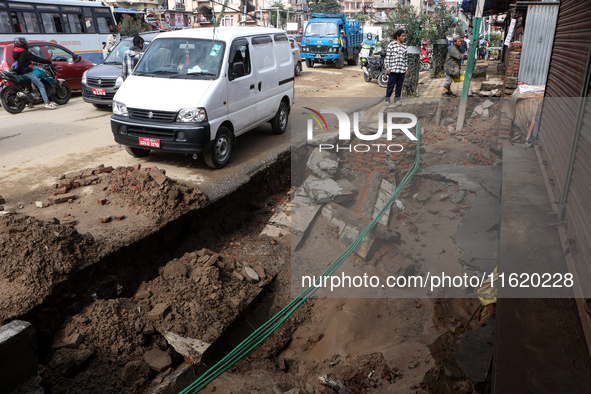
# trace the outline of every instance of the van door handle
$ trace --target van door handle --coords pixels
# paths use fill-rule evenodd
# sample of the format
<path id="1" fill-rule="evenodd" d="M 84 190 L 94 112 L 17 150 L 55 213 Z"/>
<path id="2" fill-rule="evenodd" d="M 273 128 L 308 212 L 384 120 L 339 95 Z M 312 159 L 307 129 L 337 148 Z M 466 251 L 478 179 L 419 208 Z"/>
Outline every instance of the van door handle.
<path id="1" fill-rule="evenodd" d="M 255 89 L 255 85 L 253 84 L 251 85 L 250 86 L 250 90 L 254 90 Z"/>
<path id="2" fill-rule="evenodd" d="M 258 90 L 261 91 L 262 87 L 262 82 L 259 82 L 258 86 Z"/>

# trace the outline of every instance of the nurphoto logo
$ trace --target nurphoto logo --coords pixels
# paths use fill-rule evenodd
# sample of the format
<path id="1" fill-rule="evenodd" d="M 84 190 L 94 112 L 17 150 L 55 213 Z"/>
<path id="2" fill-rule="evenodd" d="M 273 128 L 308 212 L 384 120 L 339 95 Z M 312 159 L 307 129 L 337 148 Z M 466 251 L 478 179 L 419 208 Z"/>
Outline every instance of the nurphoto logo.
<path id="1" fill-rule="evenodd" d="M 353 130 L 351 130 L 351 121 L 349 117 L 345 112 L 335 109 L 321 109 L 320 112 L 308 107 L 303 107 L 310 112 L 303 112 L 312 118 L 307 120 L 307 139 L 312 141 L 314 130 L 314 121 L 319 127 L 322 133 L 330 131 L 328 125 L 322 114 L 332 114 L 336 116 L 338 121 L 338 136 L 339 141 L 351 141 L 353 131 L 355 137 L 364 141 L 376 141 L 383 137 L 384 129 L 384 112 L 378 112 L 378 126 L 375 133 L 366 132 L 362 133 L 359 128 L 359 122 L 363 116 L 363 112 L 354 112 L 353 117 Z M 417 124 L 417 119 L 415 115 L 407 113 L 388 112 L 386 118 L 386 140 L 390 142 L 392 141 L 394 130 L 399 130 L 403 133 L 412 141 L 417 141 L 417 139 L 409 129 L 413 127 Z M 326 144 L 319 144 L 319 151 L 336 149 L 337 152 L 341 150 L 352 152 L 368 152 L 375 149 L 380 153 L 380 149 L 393 153 L 401 152 L 403 148 L 402 144 L 392 143 L 375 143 L 371 144 L 356 144 L 352 145 Z M 409 123 L 394 123 L 400 119 L 410 119 Z"/>

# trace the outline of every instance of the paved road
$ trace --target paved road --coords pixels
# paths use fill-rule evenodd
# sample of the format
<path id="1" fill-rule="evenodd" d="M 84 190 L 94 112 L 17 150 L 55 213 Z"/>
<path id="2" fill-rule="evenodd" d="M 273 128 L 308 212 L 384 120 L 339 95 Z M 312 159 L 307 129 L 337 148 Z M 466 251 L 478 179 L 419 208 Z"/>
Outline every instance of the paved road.
<path id="1" fill-rule="evenodd" d="M 0 108 L 0 194 L 8 200 L 6 207 L 29 203 L 37 188 L 53 184 L 59 174 L 102 164 L 115 166 L 126 166 L 140 163 L 144 166 L 154 165 L 167 171 L 167 175 L 184 182 L 198 186 L 213 200 L 229 193 L 247 181 L 253 173 L 290 149 L 292 133 L 304 133 L 307 115 L 303 115 L 302 106 L 317 108 L 339 108 L 347 112 L 358 111 L 377 102 L 376 98 L 297 98 L 290 119 L 290 130 L 283 135 L 273 135 L 270 125 L 261 126 L 238 138 L 230 164 L 222 170 L 211 170 L 201 158 L 194 160 L 188 156 L 156 152 L 142 159 L 133 158 L 115 144 L 110 128 L 110 110 L 99 110 L 84 102 L 79 94 L 74 94 L 72 100 L 66 105 L 52 111 L 39 106 L 33 109 L 26 109 L 22 114 L 12 115 Z"/>

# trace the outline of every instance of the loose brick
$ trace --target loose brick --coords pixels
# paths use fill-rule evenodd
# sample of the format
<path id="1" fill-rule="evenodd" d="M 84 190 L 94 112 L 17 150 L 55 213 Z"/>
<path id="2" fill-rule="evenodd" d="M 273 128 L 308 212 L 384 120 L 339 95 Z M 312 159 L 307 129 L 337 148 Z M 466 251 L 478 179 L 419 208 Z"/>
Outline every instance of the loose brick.
<path id="1" fill-rule="evenodd" d="M 109 203 L 108 199 L 104 198 L 98 198 L 97 201 L 99 204 L 100 205 L 107 205 Z"/>
<path id="2" fill-rule="evenodd" d="M 48 198 L 49 201 L 55 204 L 59 204 L 62 203 L 67 202 L 70 200 L 74 200 L 78 197 L 77 196 L 71 193 L 67 193 L 69 194 L 54 195 L 50 195 Z"/>
<path id="3" fill-rule="evenodd" d="M 151 170 L 149 174 L 151 175 L 149 176 L 160 185 L 162 185 L 167 179 L 167 178 L 161 171 L 157 170 Z"/>
<path id="4" fill-rule="evenodd" d="M 166 317 L 170 310 L 170 305 L 169 305 L 165 303 L 162 303 L 158 304 L 150 311 L 148 315 L 149 319 L 154 320 L 162 320 Z"/>
<path id="5" fill-rule="evenodd" d="M 103 223 L 107 223 L 111 221 L 112 217 L 109 215 L 103 215 L 99 216 L 99 222 Z"/>
<path id="6" fill-rule="evenodd" d="M 117 215 L 116 214 L 116 219 L 119 220 L 123 220 L 125 219 L 125 215 L 121 214 Z"/>

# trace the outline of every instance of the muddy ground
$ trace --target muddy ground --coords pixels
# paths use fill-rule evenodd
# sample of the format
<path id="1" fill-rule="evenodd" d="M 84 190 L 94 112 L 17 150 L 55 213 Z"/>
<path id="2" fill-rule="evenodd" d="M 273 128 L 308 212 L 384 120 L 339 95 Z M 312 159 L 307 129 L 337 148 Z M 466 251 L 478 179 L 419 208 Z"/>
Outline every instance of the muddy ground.
<path id="1" fill-rule="evenodd" d="M 204 193 L 169 178 L 157 168 L 126 167 L 81 169 L 65 174 L 55 174 L 55 184 L 38 194 L 30 206 L 0 218 L 0 321 L 5 323 L 16 317 L 33 322 L 38 334 L 40 381 L 35 381 L 50 393 L 143 393 L 158 385 L 186 361 L 210 367 L 243 338 L 291 301 L 290 238 L 258 236 L 277 207 L 290 199 L 299 181 L 290 182 L 289 156 L 284 158 L 235 194 L 210 205 Z M 228 393 L 277 393 L 299 388 L 302 393 L 390 393 L 395 392 L 472 393 L 473 386 L 464 378 L 451 357 L 461 334 L 477 323 L 471 318 L 479 303 L 461 299 L 325 299 L 310 299 L 287 322 L 253 352 L 208 386 L 207 390 Z M 415 259 L 438 260 L 443 267 L 457 267 L 458 252 L 450 238 L 468 207 L 462 203 L 462 210 L 448 200 L 419 203 L 412 197 L 424 191 L 432 195 L 446 191 L 434 181 L 417 180 L 401 199 L 406 208 L 404 217 L 392 218 L 387 226 L 401 234 L 398 250 Z M 441 164 L 470 165 L 501 165 L 500 159 L 489 150 L 497 143 L 496 104 L 489 119 L 474 118 L 460 135 L 434 123 L 434 115 L 425 115 L 422 162 L 426 167 Z M 313 71 L 306 69 L 296 81 L 296 97 L 382 96 L 384 90 L 375 83 L 365 83 L 357 66 L 338 71 L 328 66 L 316 66 Z M 200 361 L 180 354 L 164 339 L 168 332 L 210 343 L 221 337 L 223 343 L 205 353 Z M 307 242 L 328 237 L 330 226 L 319 217 Z M 454 126 L 455 104 L 448 100 L 441 116 Z M 252 283 L 245 279 L 245 266 L 255 269 L 261 280 Z M 330 249 L 335 253 L 345 249 L 336 238 L 330 240 Z M 55 201 L 70 193 L 63 203 L 47 205 L 49 196 Z M 355 166 L 343 160 L 343 167 L 355 174 Z M 383 254 L 373 264 L 386 263 L 387 257 Z M 40 392 L 28 385 L 24 392 Z M 44 208 L 35 208 L 36 200 L 44 204 Z M 409 157 L 400 157 L 400 168 Z M 156 363 L 147 354 L 158 356 Z"/>

